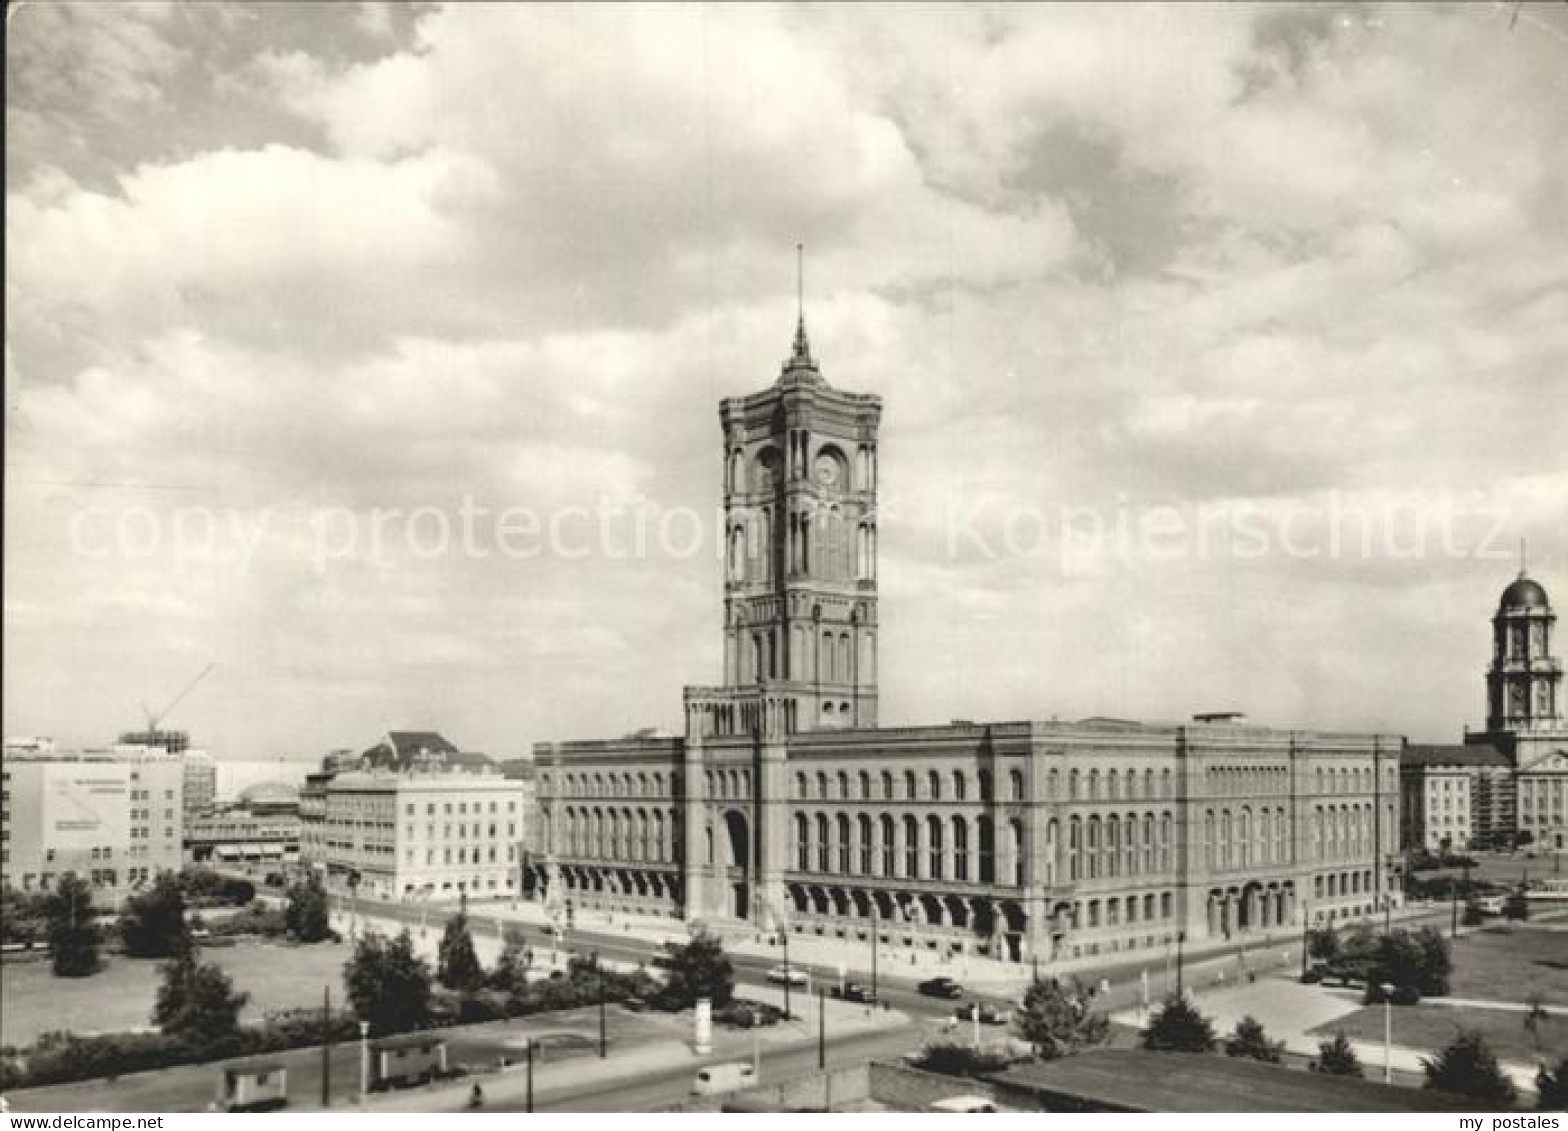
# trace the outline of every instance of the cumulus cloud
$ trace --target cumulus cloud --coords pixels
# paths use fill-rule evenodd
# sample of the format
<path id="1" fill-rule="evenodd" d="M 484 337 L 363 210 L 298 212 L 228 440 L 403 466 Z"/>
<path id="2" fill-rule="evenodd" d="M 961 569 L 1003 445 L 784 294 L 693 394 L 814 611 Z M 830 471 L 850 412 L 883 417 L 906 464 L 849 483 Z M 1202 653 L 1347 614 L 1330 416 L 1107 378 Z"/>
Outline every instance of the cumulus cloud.
<path id="1" fill-rule="evenodd" d="M 1301 510 L 1320 526 L 1336 501 L 1408 522 L 1469 509 L 1467 536 L 1494 522 L 1503 545 L 1528 535 L 1540 574 L 1567 587 L 1568 242 L 1561 19 L 1476 6 L 389 6 L 121 6 L 29 5 L 11 39 L 8 235 L 7 647 L 37 662 L 7 671 L 6 726 L 50 732 L 63 702 L 90 740 L 129 723 L 124 708 L 217 656 L 223 666 L 190 721 L 233 753 L 317 752 L 400 722 L 444 726 L 466 743 L 512 754 L 538 738 L 678 722 L 679 683 L 709 679 L 717 663 L 717 567 L 710 556 L 472 558 L 355 545 L 322 570 L 309 514 L 484 504 L 552 512 L 645 500 L 654 516 L 717 504 L 715 402 L 773 379 L 794 321 L 794 243 L 807 243 L 807 319 L 829 382 L 884 396 L 883 699 L 889 719 L 1109 713 L 1173 717 L 1225 705 L 1288 724 L 1385 726 L 1441 739 L 1477 715 L 1487 607 L 1513 567 L 1493 556 L 1156 555 L 1052 541 L 1025 553 L 952 538 L 952 507 L 1029 533 L 1063 508 L 1107 517 L 1245 507 L 1276 528 Z M 98 526 L 140 509 L 164 530 L 194 503 L 232 514 L 230 537 L 187 554 L 85 560 L 71 548 L 72 518 L 96 507 Z"/>

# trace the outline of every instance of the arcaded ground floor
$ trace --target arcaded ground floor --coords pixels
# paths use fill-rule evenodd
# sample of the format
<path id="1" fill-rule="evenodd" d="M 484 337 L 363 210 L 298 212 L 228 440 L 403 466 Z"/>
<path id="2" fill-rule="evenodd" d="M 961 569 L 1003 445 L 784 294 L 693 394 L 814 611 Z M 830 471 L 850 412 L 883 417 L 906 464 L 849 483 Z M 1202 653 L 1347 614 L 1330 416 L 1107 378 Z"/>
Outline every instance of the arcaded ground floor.
<path id="1" fill-rule="evenodd" d="M 1011 889 L 958 890 L 934 881 L 859 876 L 840 882 L 790 875 L 782 882 L 782 900 L 769 901 L 743 870 L 729 869 L 702 878 L 705 914 L 688 905 L 684 871 L 676 864 L 625 866 L 577 862 L 539 864 L 530 871 L 527 893 L 568 923 L 576 912 L 749 922 L 770 930 L 786 925 L 792 934 L 865 941 L 875 932 L 884 943 L 931 951 L 944 956 L 967 955 L 1013 962 L 1053 961 L 1168 947 L 1181 935 L 1192 942 L 1267 934 L 1311 922 L 1326 923 L 1381 912 L 1370 869 L 1317 873 L 1304 893 L 1294 879 L 1220 880 L 1182 887 L 1137 882 L 1045 891 L 1032 898 Z"/>

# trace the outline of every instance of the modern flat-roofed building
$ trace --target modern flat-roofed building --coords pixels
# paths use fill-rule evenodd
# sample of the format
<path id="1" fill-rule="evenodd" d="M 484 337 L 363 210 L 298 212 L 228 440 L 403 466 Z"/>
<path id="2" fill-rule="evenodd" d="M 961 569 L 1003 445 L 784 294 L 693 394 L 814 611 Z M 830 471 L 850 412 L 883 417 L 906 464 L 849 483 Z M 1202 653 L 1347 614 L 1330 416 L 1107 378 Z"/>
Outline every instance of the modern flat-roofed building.
<path id="1" fill-rule="evenodd" d="M 0 776 L 0 882 L 25 892 L 49 891 L 64 873 L 73 871 L 88 881 L 106 904 L 115 901 L 164 870 L 177 870 L 182 864 L 183 810 L 183 772 L 179 757 L 158 751 L 122 747 L 113 751 L 63 752 L 52 749 L 33 752 L 8 750 Z"/>
<path id="2" fill-rule="evenodd" d="M 221 805 L 204 815 L 188 817 L 185 830 L 185 846 L 188 857 L 195 863 L 270 864 L 291 864 L 299 862 L 301 826 L 299 790 L 286 783 L 257 783 L 245 789 L 233 803 Z"/>

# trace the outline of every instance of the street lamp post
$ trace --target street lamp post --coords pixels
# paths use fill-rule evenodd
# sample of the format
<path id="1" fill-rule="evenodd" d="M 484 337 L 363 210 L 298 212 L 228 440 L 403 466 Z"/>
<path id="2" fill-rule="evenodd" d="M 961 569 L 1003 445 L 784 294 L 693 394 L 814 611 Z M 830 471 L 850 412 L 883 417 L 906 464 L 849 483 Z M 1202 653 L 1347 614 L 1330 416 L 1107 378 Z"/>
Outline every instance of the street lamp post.
<path id="1" fill-rule="evenodd" d="M 368 1091 L 369 1077 L 369 1057 L 368 1042 L 369 1022 L 361 1021 L 359 1026 L 360 1030 L 360 1101 L 362 1105 Z"/>
<path id="2" fill-rule="evenodd" d="M 1178 999 L 1184 998 L 1183 987 L 1183 946 L 1185 939 L 1185 931 L 1179 931 L 1177 935 L 1176 964 L 1176 995 Z"/>
<path id="3" fill-rule="evenodd" d="M 874 896 L 871 905 L 871 988 L 873 1000 L 878 1000 L 878 957 L 880 928 L 879 923 L 879 912 Z"/>
<path id="4" fill-rule="evenodd" d="M 607 1053 L 606 1004 L 604 974 L 597 951 L 594 955 L 594 963 L 598 977 L 599 1054 L 599 1058 L 606 1059 Z"/>
<path id="5" fill-rule="evenodd" d="M 785 925 L 782 936 L 784 984 L 784 1016 L 786 1020 L 791 1020 L 791 976 L 788 941 L 789 935 L 788 924 Z"/>
<path id="6" fill-rule="evenodd" d="M 534 1113 L 534 1067 L 536 1044 L 534 1040 L 530 1039 L 525 1043 L 526 1072 L 525 1112 Z"/>
<path id="7" fill-rule="evenodd" d="M 1391 1015 L 1392 995 L 1395 989 L 1392 985 L 1385 983 L 1379 986 L 1383 997 L 1385 1025 L 1384 1084 L 1392 1084 L 1391 1069 Z"/>
<path id="8" fill-rule="evenodd" d="M 819 1025 L 818 1056 L 819 1069 L 825 1069 L 826 1063 L 825 1040 L 825 988 L 819 984 L 817 988 Z"/>
<path id="9" fill-rule="evenodd" d="M 1303 923 L 1303 928 L 1301 958 L 1301 972 L 1303 979 L 1307 976 L 1308 968 L 1308 955 L 1310 932 L 1310 907 L 1304 904 L 1302 913 Z"/>
<path id="10" fill-rule="evenodd" d="M 321 1102 L 324 1109 L 330 1105 L 332 1029 L 331 1024 L 330 989 L 328 985 L 324 990 L 322 1023 L 323 1022 Z"/>

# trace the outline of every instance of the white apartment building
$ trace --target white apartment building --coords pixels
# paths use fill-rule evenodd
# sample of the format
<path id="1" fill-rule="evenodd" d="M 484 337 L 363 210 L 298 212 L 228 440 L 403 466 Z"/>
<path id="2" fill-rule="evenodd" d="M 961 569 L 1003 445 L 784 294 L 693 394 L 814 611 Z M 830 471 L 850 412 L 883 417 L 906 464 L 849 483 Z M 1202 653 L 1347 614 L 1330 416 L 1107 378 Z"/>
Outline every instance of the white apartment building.
<path id="1" fill-rule="evenodd" d="M 90 882 L 104 904 L 114 903 L 164 870 L 179 870 L 182 860 L 183 822 L 183 766 L 179 756 L 153 750 L 58 752 L 51 748 L 28 751 L 8 745 L 0 779 L 0 882 L 24 892 L 48 891 L 66 872 L 75 872 Z"/>
<path id="2" fill-rule="evenodd" d="M 342 771 L 324 783 L 319 801 L 322 810 L 301 845 L 306 860 L 324 870 L 329 889 L 343 893 L 357 881 L 359 894 L 378 899 L 512 898 L 520 891 L 524 818 L 527 808 L 527 785 L 493 770 L 367 770 Z"/>

